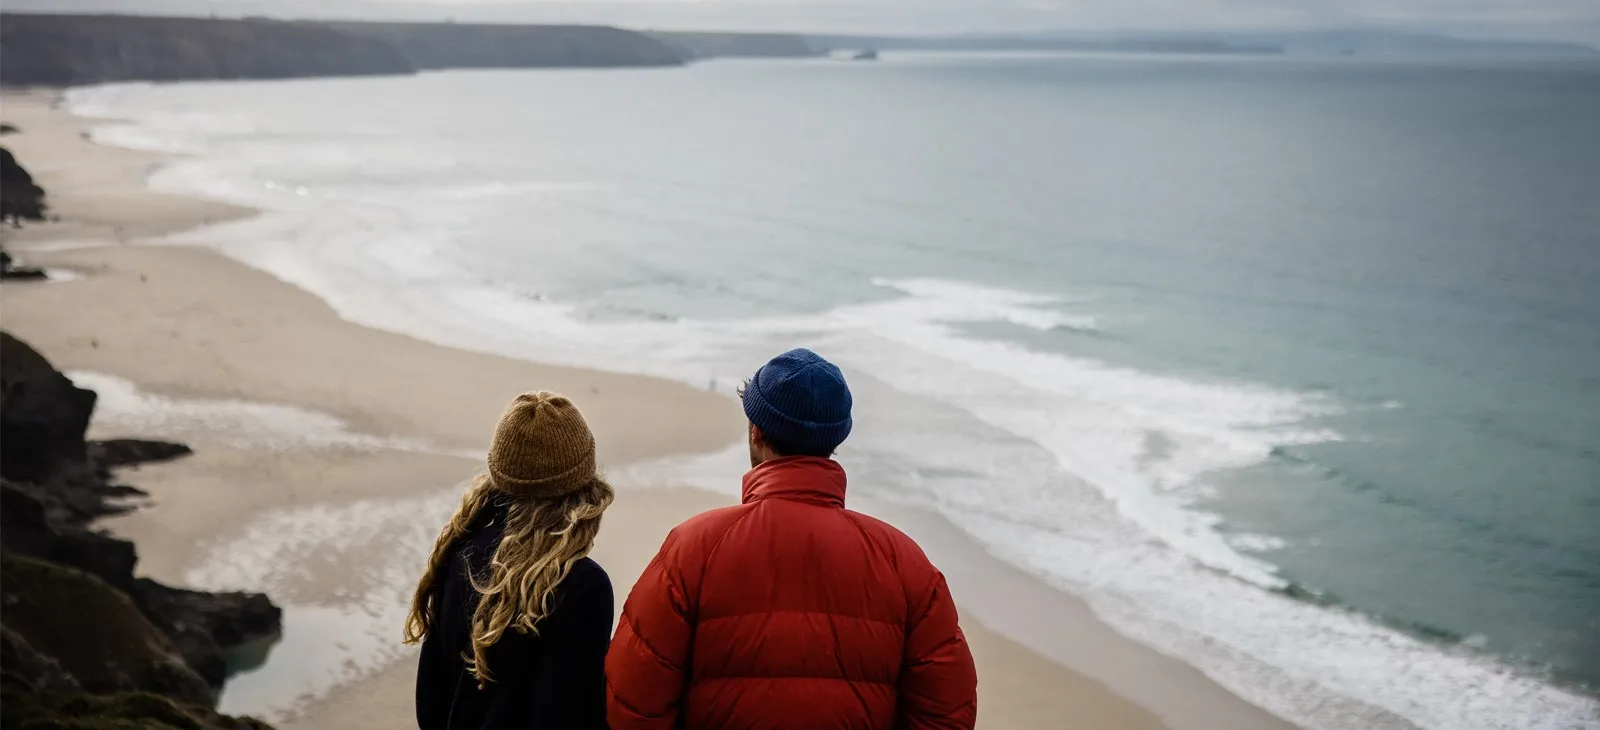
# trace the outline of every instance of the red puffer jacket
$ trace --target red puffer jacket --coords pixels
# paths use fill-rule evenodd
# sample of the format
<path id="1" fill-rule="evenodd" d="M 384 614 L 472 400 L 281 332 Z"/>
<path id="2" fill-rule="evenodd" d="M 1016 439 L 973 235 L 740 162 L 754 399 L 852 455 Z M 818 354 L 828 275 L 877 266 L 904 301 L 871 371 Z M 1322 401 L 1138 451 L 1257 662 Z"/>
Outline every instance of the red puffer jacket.
<path id="1" fill-rule="evenodd" d="M 797 456 L 768 462 L 745 475 L 742 504 L 701 514 L 674 529 L 629 596 L 607 659 L 609 723 L 612 729 L 663 728 L 710 730 L 973 728 L 976 715 L 976 672 L 944 579 L 912 540 L 881 521 L 844 509 L 845 474 L 837 462 Z"/>

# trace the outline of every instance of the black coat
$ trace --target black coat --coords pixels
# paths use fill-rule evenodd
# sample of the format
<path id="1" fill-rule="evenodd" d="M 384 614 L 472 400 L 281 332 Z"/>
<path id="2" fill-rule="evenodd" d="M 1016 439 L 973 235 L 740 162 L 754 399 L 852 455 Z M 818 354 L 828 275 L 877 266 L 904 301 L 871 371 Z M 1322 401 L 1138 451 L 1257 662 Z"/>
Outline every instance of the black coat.
<path id="1" fill-rule="evenodd" d="M 416 683 L 416 714 L 420 730 L 531 730 L 536 729 L 585 730 L 606 728 L 604 663 L 613 623 L 613 594 L 609 577 L 597 563 L 587 557 L 577 562 L 552 596 L 553 612 L 539 623 L 537 637 L 510 630 L 486 653 L 491 682 L 480 690 L 463 657 L 471 657 L 469 625 L 478 598 L 467 577 L 468 569 L 483 577 L 503 529 L 503 511 L 492 510 L 459 543 L 441 583 L 432 630 L 423 642 Z"/>

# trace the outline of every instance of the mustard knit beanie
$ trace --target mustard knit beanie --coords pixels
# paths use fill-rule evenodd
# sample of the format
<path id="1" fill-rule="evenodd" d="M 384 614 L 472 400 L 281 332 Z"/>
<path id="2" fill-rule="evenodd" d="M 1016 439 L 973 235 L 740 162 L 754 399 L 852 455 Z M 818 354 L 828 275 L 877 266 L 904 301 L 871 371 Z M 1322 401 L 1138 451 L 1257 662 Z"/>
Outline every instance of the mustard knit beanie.
<path id="1" fill-rule="evenodd" d="M 554 498 L 575 491 L 596 478 L 595 441 L 583 417 L 572 401 L 563 396 L 544 391 L 521 394 L 513 400 L 498 423 L 487 459 L 489 479 L 497 491 L 519 498 Z"/>

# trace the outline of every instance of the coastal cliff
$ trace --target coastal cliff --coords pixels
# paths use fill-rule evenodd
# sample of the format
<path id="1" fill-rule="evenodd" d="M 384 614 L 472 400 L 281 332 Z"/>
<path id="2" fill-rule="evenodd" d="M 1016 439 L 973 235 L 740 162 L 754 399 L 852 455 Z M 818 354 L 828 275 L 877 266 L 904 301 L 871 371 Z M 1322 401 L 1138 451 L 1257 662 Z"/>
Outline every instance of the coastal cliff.
<path id="1" fill-rule="evenodd" d="M 229 20 L 167 17 L 0 14 L 0 85 L 60 86 L 123 81 L 168 81 L 214 79 L 267 79 L 318 76 L 347 76 L 412 73 L 415 67 L 392 46 L 371 38 L 339 32 L 321 24 L 262 20 Z"/>
<path id="2" fill-rule="evenodd" d="M 179 589 L 134 576 L 138 556 L 133 544 L 92 528 L 94 519 L 127 509 L 115 501 L 142 493 L 118 481 L 115 469 L 190 454 L 184 445 L 149 441 L 85 441 L 85 435 L 96 400 L 95 392 L 77 387 L 28 344 L 0 331 L 0 555 L 0 668 L 0 727 L 124 727 L 223 730 L 265 728 L 257 721 L 220 716 L 212 709 L 226 676 L 228 653 L 248 643 L 269 639 L 280 631 L 281 611 L 263 595 L 244 593 L 213 594 Z"/>
<path id="3" fill-rule="evenodd" d="M 659 40 L 640 33 L 606 26 L 506 25 L 410 23 L 336 22 L 327 25 L 350 36 L 381 42 L 394 48 L 418 69 L 491 68 L 677 66 L 687 61 L 687 55 Z"/>
<path id="4" fill-rule="evenodd" d="M 19 164 L 10 150 L 0 146 L 0 226 L 21 227 L 23 220 L 44 220 L 47 207 L 44 189 L 36 183 L 30 173 Z M 42 269 L 18 265 L 0 242 L 0 279 L 23 280 L 40 280 L 48 277 Z M 0 128 L 7 130 L 0 134 L 16 131 L 15 127 L 9 124 L 0 123 Z"/>
<path id="5" fill-rule="evenodd" d="M 61 86 L 126 81 L 172 81 L 218 79 L 275 79 L 305 77 L 409 74 L 424 69 L 485 68 L 674 66 L 684 64 L 690 54 L 655 38 L 629 31 L 604 26 L 462 25 L 443 23 L 328 23 L 258 19 L 220 19 L 107 15 L 41 15 L 0 13 L 0 84 L 11 86 Z"/>
<path id="6" fill-rule="evenodd" d="M 0 223 L 10 222 L 14 224 L 24 220 L 43 220 L 46 208 L 43 189 L 35 183 L 31 175 L 16 160 L 12 153 L 4 147 L 0 147 Z"/>

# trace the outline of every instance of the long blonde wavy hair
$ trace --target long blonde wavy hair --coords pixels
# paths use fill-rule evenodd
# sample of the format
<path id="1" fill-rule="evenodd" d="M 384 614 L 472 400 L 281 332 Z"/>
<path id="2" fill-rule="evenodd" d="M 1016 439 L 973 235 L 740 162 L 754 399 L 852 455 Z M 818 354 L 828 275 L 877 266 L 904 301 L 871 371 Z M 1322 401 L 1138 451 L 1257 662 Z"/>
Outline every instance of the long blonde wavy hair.
<path id="1" fill-rule="evenodd" d="M 481 688 L 493 679 L 486 662 L 486 651 L 509 630 L 537 636 L 539 622 L 550 614 L 552 594 L 576 562 L 589 554 L 599 529 L 602 515 L 615 498 L 611 486 L 598 476 L 580 489 L 559 497 L 544 499 L 517 499 L 495 489 L 485 473 L 474 478 L 456 512 L 441 531 L 414 595 L 404 634 L 405 643 L 418 643 L 432 631 L 437 617 L 438 585 L 451 563 L 455 547 L 483 513 L 498 504 L 507 504 L 503 535 L 491 559 L 487 576 L 468 576 L 480 599 L 469 624 L 473 655 L 465 658 L 469 669 Z"/>

